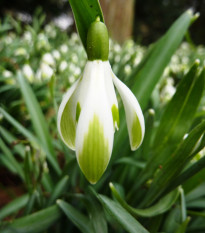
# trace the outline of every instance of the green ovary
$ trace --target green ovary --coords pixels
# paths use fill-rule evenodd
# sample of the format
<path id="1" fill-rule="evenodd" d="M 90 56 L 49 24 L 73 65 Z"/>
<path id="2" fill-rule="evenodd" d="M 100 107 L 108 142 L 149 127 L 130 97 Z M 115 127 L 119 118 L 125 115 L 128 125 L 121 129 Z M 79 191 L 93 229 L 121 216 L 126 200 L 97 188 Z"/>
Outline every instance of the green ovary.
<path id="1" fill-rule="evenodd" d="M 103 127 L 100 123 L 99 119 L 97 115 L 94 115 L 93 119 L 90 123 L 88 128 L 88 132 L 84 137 L 84 141 L 83 145 L 82 150 L 79 154 L 78 159 L 79 164 L 82 171 L 90 183 L 95 184 L 100 178 L 104 172 L 107 166 L 109 161 L 110 155 L 108 140 L 104 137 Z"/>
<path id="2" fill-rule="evenodd" d="M 131 140 L 132 142 L 132 146 L 135 148 L 137 148 L 141 142 L 142 138 L 142 133 L 141 126 L 138 116 L 137 118 L 137 114 L 135 114 L 134 117 L 133 121 L 131 134 L 132 134 Z"/>
<path id="3" fill-rule="evenodd" d="M 61 117 L 60 127 L 62 136 L 67 145 L 73 149 L 75 148 L 75 142 L 76 126 L 71 114 L 71 105 L 73 104 L 69 100 L 65 107 Z"/>

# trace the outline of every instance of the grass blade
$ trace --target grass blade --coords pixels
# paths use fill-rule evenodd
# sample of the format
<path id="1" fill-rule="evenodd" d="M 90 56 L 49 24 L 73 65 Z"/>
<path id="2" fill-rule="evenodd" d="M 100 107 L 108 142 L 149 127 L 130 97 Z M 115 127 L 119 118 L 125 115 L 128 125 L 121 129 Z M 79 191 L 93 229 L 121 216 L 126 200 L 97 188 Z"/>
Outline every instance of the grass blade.
<path id="1" fill-rule="evenodd" d="M 153 145 L 152 151 L 152 155 L 149 160 L 144 170 L 142 171 L 138 185 L 140 185 L 150 178 L 159 167 L 163 167 L 167 160 L 173 153 L 176 147 L 182 139 L 184 135 L 188 130 L 193 120 L 196 111 L 201 99 L 203 95 L 204 85 L 204 77 L 205 73 L 204 69 L 198 77 L 197 73 L 198 69 L 197 68 L 200 63 L 196 62 L 181 82 L 177 89 L 176 93 L 172 99 L 169 103 L 162 117 L 160 125 L 157 131 Z"/>
<path id="2" fill-rule="evenodd" d="M 67 175 L 65 176 L 58 182 L 56 186 L 52 192 L 51 196 L 48 201 L 48 205 L 50 205 L 54 203 L 57 198 L 59 198 L 66 189 L 68 185 L 68 181 L 69 177 Z"/>
<path id="3" fill-rule="evenodd" d="M 148 233 L 148 231 L 126 210 L 118 203 L 114 201 L 103 195 L 98 195 L 98 197 L 103 206 L 108 212 L 127 232 L 132 233 Z"/>
<path id="4" fill-rule="evenodd" d="M 88 233 L 92 233 L 93 231 L 91 224 L 88 218 L 84 216 L 81 212 L 78 211 L 72 206 L 66 202 L 62 200 L 57 200 L 57 204 L 66 215 L 76 226 L 77 227 L 82 231 L 80 232 Z"/>
<path id="5" fill-rule="evenodd" d="M 177 190 L 177 189 L 167 195 L 161 199 L 154 205 L 148 208 L 144 209 L 137 209 L 132 207 L 125 202 L 120 195 L 117 190 L 111 182 L 110 184 L 110 188 L 112 192 L 112 193 L 116 199 L 129 213 L 135 217 L 140 217 L 138 216 L 145 217 L 153 217 L 161 214 L 166 212 L 167 211 L 171 208 L 178 198 L 179 194 L 179 190 Z"/>
<path id="6" fill-rule="evenodd" d="M 52 139 L 50 136 L 46 121 L 44 117 L 38 102 L 31 88 L 20 72 L 19 72 L 17 77 L 20 85 L 21 91 L 23 95 L 28 110 L 30 114 L 31 120 L 36 134 L 44 147 L 49 153 L 47 154 L 48 158 L 49 161 L 57 173 L 58 174 L 62 173 L 56 159 L 53 145 L 52 144 Z"/>
<path id="7" fill-rule="evenodd" d="M 27 216 L 13 221 L 12 223 L 5 223 L 4 221 L 4 225 L 1 230 L 1 233 L 12 233 L 16 232 L 27 233 L 33 233 L 42 232 L 52 225 L 53 225 L 55 221 L 59 219 L 62 213 L 59 208 L 55 205 L 51 207 L 50 207 Z"/>
<path id="8" fill-rule="evenodd" d="M 148 56 L 141 62 L 144 64 L 140 64 L 140 68 L 137 68 L 135 72 L 134 70 L 130 79 L 133 79 L 133 84 L 134 84 L 131 88 L 133 92 L 136 96 L 143 110 L 145 109 L 148 103 L 150 97 L 156 85 L 160 79 L 166 66 L 167 66 L 172 56 L 181 42 L 189 26 L 196 18 L 193 14 L 191 10 L 188 10 L 177 19 L 163 37 L 153 45 L 150 51 Z M 126 131 L 126 122 L 125 120 L 121 122 L 120 128 L 115 141 L 114 148 L 113 158 L 117 155 L 124 153 L 124 147 L 127 151 L 128 147 L 125 147 L 123 142 L 128 138 Z M 118 145 L 123 145 L 122 148 Z"/>
<path id="9" fill-rule="evenodd" d="M 26 194 L 19 197 L 12 201 L 1 209 L 0 212 L 0 220 L 3 219 L 11 214 L 16 212 L 20 209 L 24 207 L 27 203 L 29 199 L 29 195 L 27 194 Z"/>
<path id="10" fill-rule="evenodd" d="M 8 161 L 10 162 L 13 169 L 15 169 L 15 173 L 19 174 L 19 175 L 23 180 L 25 179 L 23 170 L 22 168 L 15 158 L 10 150 L 6 145 L 0 137 L 0 146 L 1 150 L 5 153 L 4 154 L 3 156 L 7 156 Z"/>

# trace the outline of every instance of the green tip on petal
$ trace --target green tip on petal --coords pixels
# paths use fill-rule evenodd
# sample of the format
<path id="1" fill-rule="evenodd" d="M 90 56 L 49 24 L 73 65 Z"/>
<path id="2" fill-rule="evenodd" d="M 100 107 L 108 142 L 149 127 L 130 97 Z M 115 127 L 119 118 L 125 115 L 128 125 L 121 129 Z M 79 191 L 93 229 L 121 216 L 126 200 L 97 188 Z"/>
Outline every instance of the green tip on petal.
<path id="1" fill-rule="evenodd" d="M 103 126 L 100 123 L 99 119 L 97 115 L 94 115 L 93 120 L 89 122 L 88 132 L 84 137 L 84 141 L 82 149 L 78 156 L 78 161 L 81 169 L 87 179 L 91 184 L 95 184 L 100 178 L 103 174 L 108 164 L 110 157 L 110 153 L 109 148 L 108 139 L 105 138 L 103 130 Z"/>
<path id="2" fill-rule="evenodd" d="M 113 120 L 114 128 L 117 127 L 118 130 L 119 128 L 120 121 L 119 118 L 119 112 L 117 107 L 114 103 L 112 107 L 113 108 L 111 108 Z"/>
<path id="3" fill-rule="evenodd" d="M 135 113 L 132 125 L 131 136 L 131 146 L 132 150 L 136 150 L 140 145 L 142 141 L 142 136 L 143 138 L 142 132 L 141 125 L 138 117 L 136 113 Z"/>
<path id="4" fill-rule="evenodd" d="M 62 135 L 64 141 L 69 147 L 74 149 L 75 147 L 75 143 L 76 129 L 76 125 L 72 117 L 71 113 L 72 109 L 72 104 L 69 100 L 65 107 L 62 114 L 60 124 L 61 135 Z"/>
<path id="5" fill-rule="evenodd" d="M 76 108 L 76 121 L 77 123 L 80 115 L 81 109 L 80 103 L 78 101 Z"/>

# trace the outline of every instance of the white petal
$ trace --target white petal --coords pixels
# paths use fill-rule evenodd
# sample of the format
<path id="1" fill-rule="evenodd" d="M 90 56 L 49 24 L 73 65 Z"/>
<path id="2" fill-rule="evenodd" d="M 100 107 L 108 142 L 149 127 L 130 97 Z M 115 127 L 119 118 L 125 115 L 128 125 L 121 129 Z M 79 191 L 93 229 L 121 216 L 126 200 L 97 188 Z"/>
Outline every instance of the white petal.
<path id="1" fill-rule="evenodd" d="M 108 62 L 104 62 L 105 66 L 104 70 L 105 74 L 105 83 L 106 89 L 108 96 L 109 101 L 112 112 L 114 128 L 119 129 L 119 117 L 118 104 L 115 91 L 114 88 L 112 77 L 112 70 L 109 62 L 107 61 Z"/>
<path id="2" fill-rule="evenodd" d="M 145 130 L 144 119 L 140 106 L 136 98 L 129 88 L 122 82 L 113 74 L 113 81 L 122 99 L 125 110 L 127 124 L 131 148 L 132 150 L 136 150 L 141 144 L 143 140 Z"/>
<path id="3" fill-rule="evenodd" d="M 78 86 L 80 81 L 80 79 L 78 79 L 70 88 L 64 96 L 59 108 L 58 113 L 57 121 L 58 129 L 60 135 L 63 141 L 67 146 L 73 150 L 75 149 L 75 141 L 76 123 L 76 118 L 75 120 L 76 112 L 76 107 L 75 103 L 77 102 L 76 99 L 76 95 L 74 95 L 74 93 Z"/>
<path id="4" fill-rule="evenodd" d="M 100 61 L 89 61 L 86 66 L 83 77 L 81 87 L 82 88 L 86 85 L 86 89 L 82 89 L 86 92 L 86 96 L 81 92 L 84 97 L 84 102 L 81 111 L 77 127 L 76 138 L 76 153 L 79 165 L 82 171 L 88 180 L 92 183 L 96 183 L 100 178 L 104 172 L 109 162 L 112 150 L 114 133 L 113 124 L 112 114 L 109 103 L 105 85 L 105 81 L 104 62 Z"/>

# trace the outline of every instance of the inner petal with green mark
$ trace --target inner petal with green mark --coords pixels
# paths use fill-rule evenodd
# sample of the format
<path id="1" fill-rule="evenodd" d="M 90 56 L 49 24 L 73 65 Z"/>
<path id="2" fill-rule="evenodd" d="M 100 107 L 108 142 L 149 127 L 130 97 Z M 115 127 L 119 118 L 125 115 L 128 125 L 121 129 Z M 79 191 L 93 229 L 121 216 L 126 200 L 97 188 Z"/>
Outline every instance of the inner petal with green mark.
<path id="1" fill-rule="evenodd" d="M 136 149 L 141 143 L 142 139 L 142 131 L 140 122 L 138 117 L 136 113 L 135 112 L 133 121 L 132 125 L 131 136 L 131 141 L 132 149 Z"/>
<path id="2" fill-rule="evenodd" d="M 100 123 L 98 115 L 94 115 L 93 119 L 90 121 L 87 134 L 83 136 L 85 137 L 84 138 L 82 150 L 79 154 L 78 157 L 78 161 L 81 169 L 86 177 L 90 183 L 95 184 L 100 178 L 104 172 L 108 164 L 110 157 L 111 151 L 110 153 L 108 140 L 104 135 L 103 125 Z"/>
<path id="3" fill-rule="evenodd" d="M 61 117 L 60 126 L 61 134 L 66 144 L 73 149 L 75 148 L 75 143 L 76 129 L 76 125 L 74 120 L 72 116 L 72 101 L 68 101 L 64 109 Z"/>
<path id="4" fill-rule="evenodd" d="M 119 112 L 117 107 L 114 103 L 112 106 L 111 112 L 112 110 L 112 114 L 113 120 L 114 128 L 117 127 L 115 128 L 119 129 L 119 122 L 120 124 L 119 117 Z"/>
<path id="5" fill-rule="evenodd" d="M 80 104 L 81 103 L 77 102 L 76 111 L 76 121 L 77 123 L 80 115 L 81 109 L 81 108 Z"/>

